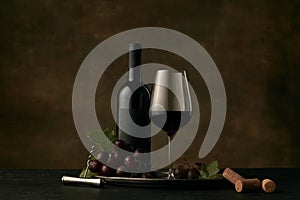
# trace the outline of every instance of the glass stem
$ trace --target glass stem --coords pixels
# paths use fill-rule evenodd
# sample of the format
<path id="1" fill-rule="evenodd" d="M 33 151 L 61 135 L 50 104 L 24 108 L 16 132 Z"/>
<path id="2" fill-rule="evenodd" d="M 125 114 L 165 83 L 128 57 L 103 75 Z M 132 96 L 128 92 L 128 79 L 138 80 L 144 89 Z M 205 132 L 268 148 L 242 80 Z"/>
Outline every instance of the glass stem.
<path id="1" fill-rule="evenodd" d="M 172 137 L 168 136 L 168 158 L 169 168 L 172 168 L 171 163 L 171 138 Z"/>
<path id="2" fill-rule="evenodd" d="M 168 158 L 169 168 L 168 175 L 168 179 L 175 179 L 175 177 L 173 171 L 171 159 L 171 141 L 172 137 L 170 136 L 168 136 Z"/>

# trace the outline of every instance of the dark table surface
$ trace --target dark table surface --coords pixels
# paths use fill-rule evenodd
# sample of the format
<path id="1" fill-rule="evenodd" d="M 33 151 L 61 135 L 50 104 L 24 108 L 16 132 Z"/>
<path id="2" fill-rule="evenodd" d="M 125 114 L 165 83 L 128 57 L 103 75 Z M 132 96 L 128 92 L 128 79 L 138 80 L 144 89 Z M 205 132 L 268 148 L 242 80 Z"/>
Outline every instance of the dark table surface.
<path id="1" fill-rule="evenodd" d="M 261 191 L 245 193 L 238 193 L 234 191 L 234 186 L 228 183 L 227 186 L 213 188 L 163 188 L 141 187 L 135 187 L 106 185 L 102 188 L 82 186 L 76 186 L 64 185 L 60 182 L 63 175 L 78 176 L 80 170 L 22 170 L 0 169 L 0 200 L 13 199 L 63 199 L 69 200 L 83 199 L 92 200 L 96 199 L 123 200 L 137 199 L 142 200 L 150 200 L 202 199 L 278 199 L 300 199 L 300 184 L 298 180 L 300 177 L 300 169 L 234 169 L 246 178 L 251 178 L 256 177 L 260 179 L 269 178 L 273 179 L 277 185 L 277 189 L 275 193 L 268 194 Z"/>

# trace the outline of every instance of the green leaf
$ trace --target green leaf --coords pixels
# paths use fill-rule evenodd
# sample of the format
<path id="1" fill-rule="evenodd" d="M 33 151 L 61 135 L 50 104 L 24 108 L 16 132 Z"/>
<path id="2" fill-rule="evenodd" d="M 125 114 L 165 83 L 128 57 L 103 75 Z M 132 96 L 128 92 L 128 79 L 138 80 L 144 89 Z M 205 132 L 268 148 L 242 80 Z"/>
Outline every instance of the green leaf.
<path id="1" fill-rule="evenodd" d="M 93 142 L 102 150 L 108 150 L 109 146 L 109 142 L 110 142 L 114 143 L 118 138 L 117 134 L 112 130 L 107 128 L 107 129 L 104 130 L 104 134 L 103 136 L 103 132 L 100 130 L 93 130 L 88 133 L 88 138 Z M 106 137 L 104 137 L 105 134 Z"/>
<path id="2" fill-rule="evenodd" d="M 208 177 L 213 177 L 220 171 L 219 166 L 217 160 L 216 160 L 212 162 L 207 165 L 206 169 L 208 173 Z"/>
<path id="3" fill-rule="evenodd" d="M 199 172 L 200 174 L 199 179 L 213 179 L 217 177 L 218 175 L 219 170 L 220 172 L 219 166 L 217 161 L 214 161 L 212 162 L 207 165 L 203 164 L 201 168 L 200 167 Z"/>
<path id="4" fill-rule="evenodd" d="M 87 168 L 87 173 L 86 177 L 84 177 L 84 176 L 86 169 L 85 167 L 81 172 L 79 176 L 80 178 L 91 178 L 96 176 L 98 174 L 94 173 L 88 169 Z"/>
<path id="5" fill-rule="evenodd" d="M 208 178 L 208 174 L 202 169 L 199 170 L 200 173 L 200 177 L 204 178 Z"/>
<path id="6" fill-rule="evenodd" d="M 118 137 L 114 130 L 112 130 L 108 128 L 107 127 L 104 131 L 104 133 L 109 140 L 113 143 L 118 139 Z"/>

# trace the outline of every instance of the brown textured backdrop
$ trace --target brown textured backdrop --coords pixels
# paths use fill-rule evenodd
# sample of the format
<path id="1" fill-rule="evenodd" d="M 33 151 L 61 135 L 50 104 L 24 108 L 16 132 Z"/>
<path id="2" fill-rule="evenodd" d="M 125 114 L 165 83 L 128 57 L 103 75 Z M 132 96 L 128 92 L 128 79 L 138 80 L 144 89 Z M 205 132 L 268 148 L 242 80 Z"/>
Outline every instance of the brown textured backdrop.
<path id="1" fill-rule="evenodd" d="M 72 118 L 71 101 L 73 83 L 78 69 L 85 56 L 99 43 L 110 36 L 128 29 L 145 26 L 155 26 L 175 29 L 192 37 L 206 49 L 218 66 L 225 84 L 228 101 L 228 108 L 225 126 L 220 139 L 214 149 L 203 161 L 217 159 L 222 166 L 243 167 L 300 167 L 299 126 L 299 107 L 300 97 L 299 93 L 300 35 L 300 1 L 248 0 L 165 0 L 141 1 L 119 0 L 69 0 L 65 1 L 51 0 L 42 1 L 34 0 L 13 0 L 1 2 L 0 10 L 0 168 L 82 168 L 88 153 L 79 140 Z M 110 103 L 109 94 L 113 85 L 126 70 L 126 56 L 122 56 L 112 64 L 99 84 L 101 89 L 97 93 L 97 111 L 100 123 L 106 127 L 114 127 L 110 112 L 106 105 Z M 201 99 L 201 108 L 204 113 L 197 139 L 184 156 L 192 161 L 197 155 L 208 122 L 209 108 L 208 95 L 200 76 L 192 72 L 190 79 Z M 144 53 L 144 62 L 158 62 L 180 67 L 189 64 L 173 55 L 149 50 Z M 187 66 L 191 72 L 192 68 Z"/>

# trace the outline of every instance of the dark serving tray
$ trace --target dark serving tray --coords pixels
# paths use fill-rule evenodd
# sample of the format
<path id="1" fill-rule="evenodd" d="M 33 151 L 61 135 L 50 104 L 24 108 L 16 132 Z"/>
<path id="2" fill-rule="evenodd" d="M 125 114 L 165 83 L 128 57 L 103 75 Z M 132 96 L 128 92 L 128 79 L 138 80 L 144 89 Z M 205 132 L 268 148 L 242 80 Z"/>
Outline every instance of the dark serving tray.
<path id="1" fill-rule="evenodd" d="M 163 178 L 138 178 L 118 177 L 97 176 L 97 178 L 99 178 L 103 180 L 105 184 L 123 186 L 144 187 L 157 187 L 178 188 L 185 188 L 206 189 L 215 189 L 232 187 L 232 186 L 228 181 L 221 177 L 217 177 L 214 179 L 172 179 L 174 180 Z"/>

